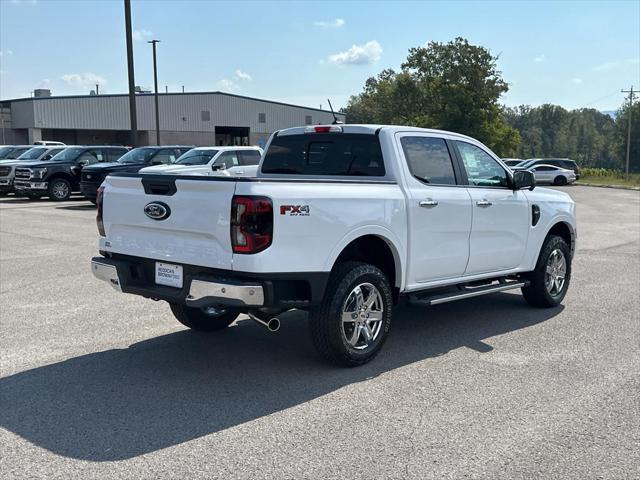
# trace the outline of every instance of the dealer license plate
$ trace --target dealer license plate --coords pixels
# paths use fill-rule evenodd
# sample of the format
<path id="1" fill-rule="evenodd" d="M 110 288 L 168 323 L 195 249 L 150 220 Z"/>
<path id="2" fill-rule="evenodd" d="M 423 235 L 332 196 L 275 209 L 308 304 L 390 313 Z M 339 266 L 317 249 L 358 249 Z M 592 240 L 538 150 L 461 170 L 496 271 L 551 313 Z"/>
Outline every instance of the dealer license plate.
<path id="1" fill-rule="evenodd" d="M 155 275 L 155 281 L 157 284 L 169 286 L 177 288 L 183 288 L 183 267 L 179 265 L 164 263 L 160 262 L 156 262 Z"/>

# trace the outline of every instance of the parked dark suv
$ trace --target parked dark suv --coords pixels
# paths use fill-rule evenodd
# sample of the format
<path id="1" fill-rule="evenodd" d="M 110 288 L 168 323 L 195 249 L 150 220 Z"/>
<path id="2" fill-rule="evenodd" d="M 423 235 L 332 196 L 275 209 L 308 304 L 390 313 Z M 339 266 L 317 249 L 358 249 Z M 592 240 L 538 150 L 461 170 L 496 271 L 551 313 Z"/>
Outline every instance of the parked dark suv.
<path id="1" fill-rule="evenodd" d="M 580 178 L 580 169 L 575 161 L 567 158 L 546 158 L 544 159 L 530 159 L 522 162 L 515 167 L 515 169 L 529 169 L 537 165 L 551 165 L 562 168 L 574 171 L 577 180 Z"/>
<path id="2" fill-rule="evenodd" d="M 173 146 L 161 146 L 141 147 L 131 150 L 114 162 L 100 163 L 88 166 L 83 169 L 81 175 L 80 189 L 83 195 L 90 200 L 95 203 L 98 188 L 108 174 L 116 172 L 125 172 L 134 173 L 144 167 L 155 165 L 169 164 L 173 162 L 184 153 L 192 149 L 194 146 L 175 145 Z"/>
<path id="3" fill-rule="evenodd" d="M 79 187 L 81 171 L 85 166 L 101 162 L 114 162 L 128 151 L 127 147 L 104 146 L 73 146 L 67 148 L 46 162 L 25 162 L 16 169 L 14 185 L 16 193 L 24 194 L 32 198 L 38 198 L 42 196 L 47 196 L 54 201 L 64 201 L 70 198 L 72 191 L 77 191 Z"/>

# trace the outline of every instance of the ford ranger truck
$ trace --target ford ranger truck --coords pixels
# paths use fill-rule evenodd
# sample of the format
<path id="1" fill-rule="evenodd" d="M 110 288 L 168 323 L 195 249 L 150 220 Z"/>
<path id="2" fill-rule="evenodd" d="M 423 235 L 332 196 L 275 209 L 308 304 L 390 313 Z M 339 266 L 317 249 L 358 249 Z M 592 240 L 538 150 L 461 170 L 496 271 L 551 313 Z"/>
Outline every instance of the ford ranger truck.
<path id="1" fill-rule="evenodd" d="M 279 130 L 270 138 L 256 178 L 211 177 L 179 175 L 114 174 L 107 177 L 99 192 L 97 217 L 100 255 L 90 260 L 93 274 L 121 292 L 167 302 L 178 321 L 190 328 L 207 332 L 223 330 L 243 312 L 273 331 L 279 327 L 278 315 L 290 309 L 307 310 L 313 343 L 323 357 L 339 365 L 352 366 L 366 363 L 378 353 L 390 332 L 394 307 L 401 297 L 413 305 L 428 306 L 518 288 L 533 307 L 554 307 L 563 300 L 569 285 L 576 238 L 575 204 L 565 192 L 536 187 L 531 171 L 512 172 L 491 150 L 471 137 L 444 131 L 395 126 L 347 125 L 320 125 Z"/>

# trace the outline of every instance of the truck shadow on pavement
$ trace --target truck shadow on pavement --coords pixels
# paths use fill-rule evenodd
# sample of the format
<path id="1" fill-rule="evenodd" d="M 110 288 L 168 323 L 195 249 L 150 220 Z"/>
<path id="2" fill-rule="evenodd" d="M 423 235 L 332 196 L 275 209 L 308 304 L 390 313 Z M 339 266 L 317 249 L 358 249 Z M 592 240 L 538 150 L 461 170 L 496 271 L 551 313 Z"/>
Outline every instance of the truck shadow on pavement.
<path id="1" fill-rule="evenodd" d="M 443 355 L 455 349 L 466 347 L 483 353 L 492 350 L 485 339 L 536 325 L 559 314 L 563 308 L 537 309 L 529 307 L 520 295 L 496 294 L 471 301 L 446 304 L 431 308 L 397 307 L 391 335 L 381 353 L 373 362 L 353 370 L 329 366 L 317 357 L 308 336 L 306 316 L 299 311 L 283 315 L 282 329 L 274 335 L 248 319 L 218 334 L 202 334 L 184 330 L 143 341 L 126 348 L 92 353 L 19 373 L 0 379 L 1 398 L 0 425 L 38 446 L 62 456 L 97 462 L 128 459 L 226 429 L 315 399 L 349 384 L 365 381 L 380 374 L 419 361 Z"/>

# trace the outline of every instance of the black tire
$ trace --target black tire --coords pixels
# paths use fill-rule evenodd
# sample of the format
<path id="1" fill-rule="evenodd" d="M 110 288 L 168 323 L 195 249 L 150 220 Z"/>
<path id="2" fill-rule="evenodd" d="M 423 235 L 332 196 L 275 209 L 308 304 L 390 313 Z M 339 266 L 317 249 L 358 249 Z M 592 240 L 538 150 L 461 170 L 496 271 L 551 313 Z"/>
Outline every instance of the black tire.
<path id="1" fill-rule="evenodd" d="M 310 308 L 309 313 L 309 325 L 313 343 L 320 355 L 330 362 L 338 365 L 351 367 L 362 365 L 372 360 L 382 347 L 388 335 L 391 325 L 393 302 L 392 291 L 387 278 L 381 270 L 369 264 L 358 262 L 346 262 L 336 266 L 328 282 L 324 297 L 320 305 Z M 370 314 L 377 314 L 382 318 L 377 322 L 372 319 L 373 331 L 368 321 L 354 312 L 352 334 L 356 333 L 356 323 L 367 322 L 366 329 L 369 335 L 373 332 L 374 336 L 369 340 L 363 338 L 364 345 L 350 344 L 346 337 L 349 326 L 343 327 L 342 315 L 347 302 L 352 298 L 355 287 L 371 284 L 375 289 L 368 287 L 370 296 L 377 292 L 377 298 Z M 359 330 L 359 335 L 365 335 L 364 324 Z M 381 302 L 383 310 L 379 310 Z"/>
<path id="2" fill-rule="evenodd" d="M 526 301 L 532 306 L 542 308 L 554 307 L 561 303 L 565 296 L 569 286 L 571 277 L 571 252 L 570 247 L 563 238 L 553 235 L 549 235 L 546 239 L 542 248 L 534 271 L 525 276 L 530 282 L 529 286 L 522 288 L 522 293 Z M 565 264 L 564 282 L 559 290 L 549 290 L 548 285 L 547 270 L 551 255 L 560 250 L 564 258 Z"/>
<path id="3" fill-rule="evenodd" d="M 48 196 L 51 201 L 67 201 L 71 197 L 71 193 L 72 188 L 70 182 L 63 178 L 55 178 L 49 182 L 48 192 Z"/>
<path id="4" fill-rule="evenodd" d="M 170 303 L 170 307 L 172 312 L 178 321 L 184 325 L 196 331 L 211 332 L 223 330 L 235 321 L 240 312 L 236 309 L 232 308 L 219 308 L 220 314 L 207 314 L 204 309 L 185 306 L 187 305 Z"/>
<path id="5" fill-rule="evenodd" d="M 566 185 L 567 184 L 567 180 L 566 177 L 560 175 L 555 178 L 553 182 L 553 185 L 560 186 Z"/>

